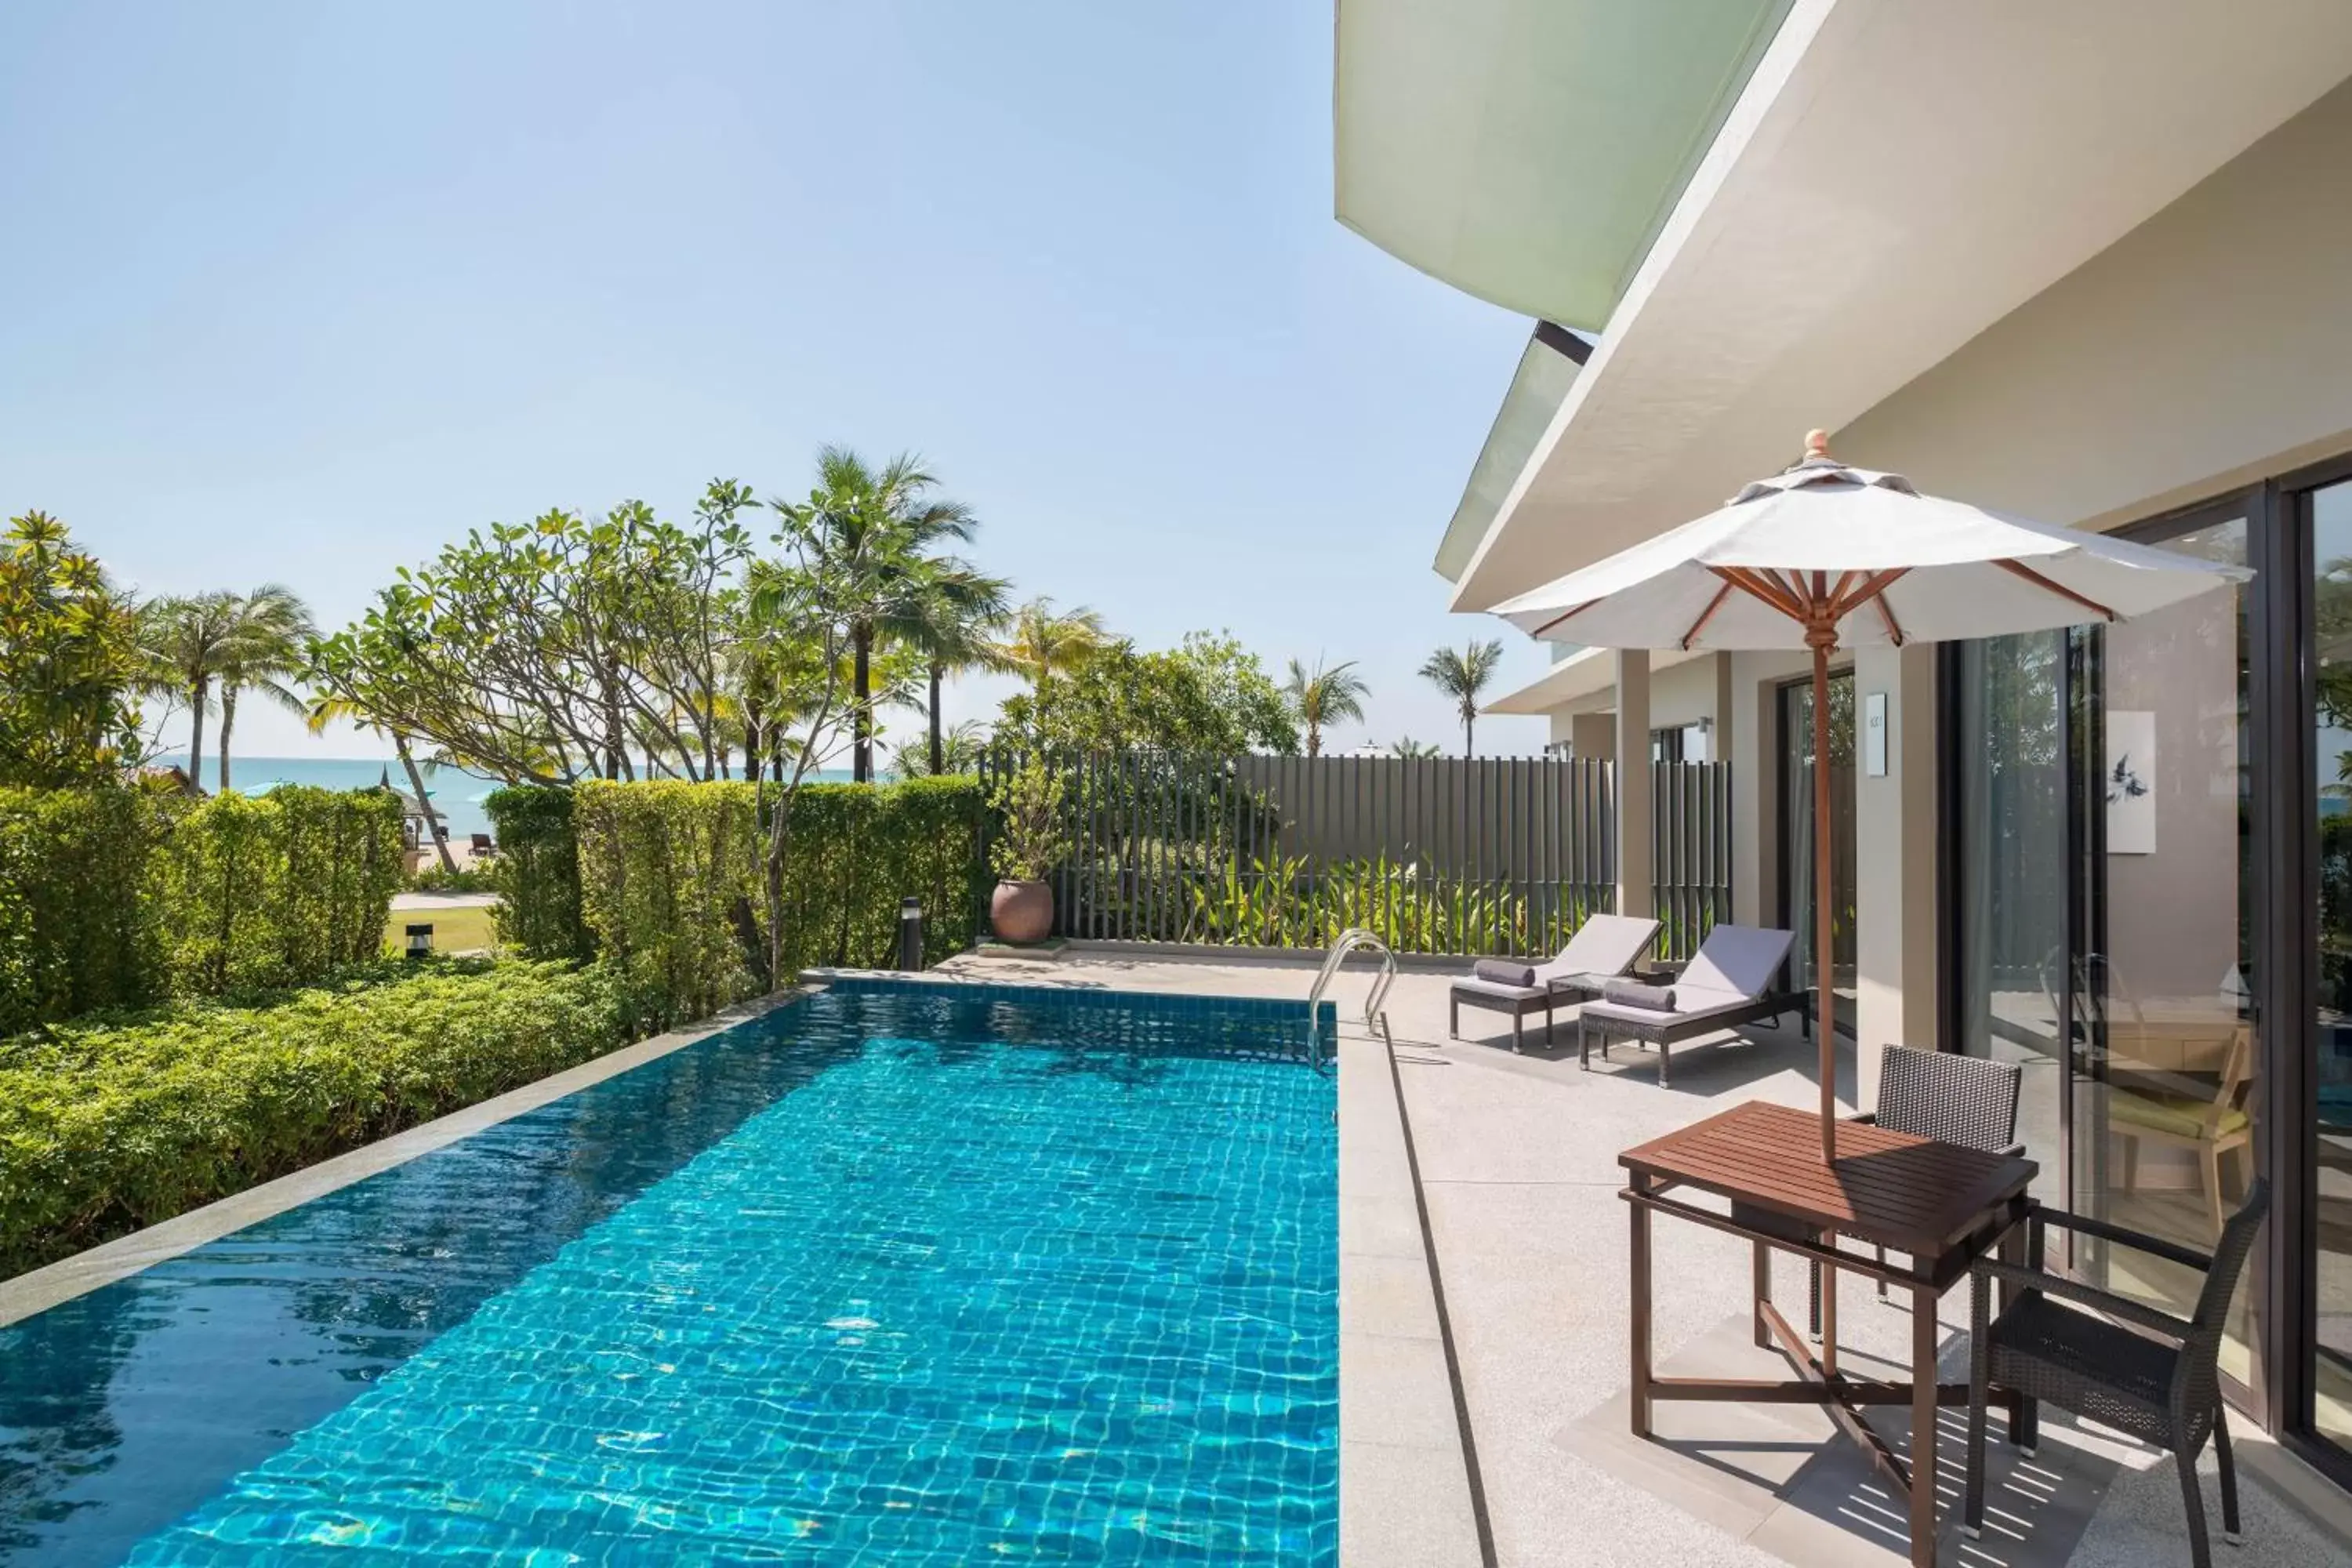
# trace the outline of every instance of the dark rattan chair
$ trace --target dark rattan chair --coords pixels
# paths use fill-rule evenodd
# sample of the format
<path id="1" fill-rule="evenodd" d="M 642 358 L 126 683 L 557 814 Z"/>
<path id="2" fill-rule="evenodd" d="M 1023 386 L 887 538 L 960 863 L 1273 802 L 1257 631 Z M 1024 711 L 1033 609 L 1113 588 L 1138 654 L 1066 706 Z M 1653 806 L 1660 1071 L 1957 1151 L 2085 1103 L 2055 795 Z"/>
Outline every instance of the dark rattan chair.
<path id="1" fill-rule="evenodd" d="M 2241 1530 L 2235 1477 L 2216 1365 L 2231 1296 L 2269 1205 L 2268 1180 L 2257 1178 L 2209 1258 L 2155 1237 L 2074 1215 L 2038 1209 L 2029 1221 L 2029 1268 L 1986 1258 L 1972 1268 L 1971 1394 L 1963 1532 L 1974 1539 L 1982 1528 L 1988 1389 L 1997 1384 L 2013 1396 L 2011 1439 L 2030 1453 L 2037 1437 L 2038 1401 L 2045 1400 L 2174 1453 L 2181 1481 L 2194 1568 L 2210 1568 L 2210 1551 L 2195 1462 L 2209 1436 L 2216 1446 L 2225 1533 L 2235 1542 Z M 2054 1225 L 2201 1270 L 2206 1278 L 2192 1317 L 2186 1321 L 2113 1293 L 2041 1270 L 2044 1226 Z M 2018 1290 L 1998 1320 L 1990 1316 L 1990 1289 L 1998 1281 Z"/>
<path id="2" fill-rule="evenodd" d="M 1991 1152 L 2021 1156 L 2025 1151 L 2014 1139 L 2021 1076 L 2018 1065 L 1948 1052 L 1888 1046 L 1882 1052 L 1877 1109 L 1852 1120 Z M 1810 1268 L 1810 1327 L 1817 1340 L 1822 1330 L 1822 1269 L 1817 1263 Z M 1888 1287 L 1881 1280 L 1877 1293 L 1885 1298 Z M 1883 1266 L 1885 1249 L 1879 1247 L 1876 1258 Z"/>

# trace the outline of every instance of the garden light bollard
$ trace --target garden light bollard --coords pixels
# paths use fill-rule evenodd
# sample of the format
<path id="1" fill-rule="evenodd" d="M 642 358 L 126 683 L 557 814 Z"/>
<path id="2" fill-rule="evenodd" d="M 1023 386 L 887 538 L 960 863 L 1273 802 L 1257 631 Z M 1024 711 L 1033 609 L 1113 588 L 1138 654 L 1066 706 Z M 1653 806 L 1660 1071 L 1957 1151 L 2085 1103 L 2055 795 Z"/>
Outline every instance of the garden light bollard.
<path id="1" fill-rule="evenodd" d="M 897 969 L 906 972 L 920 972 L 923 967 L 923 915 L 919 902 L 915 897 L 902 898 L 899 915 L 898 957 Z"/>
<path id="2" fill-rule="evenodd" d="M 405 956 L 412 961 L 422 961 L 431 954 L 433 947 L 433 925 L 428 922 L 405 924 Z"/>

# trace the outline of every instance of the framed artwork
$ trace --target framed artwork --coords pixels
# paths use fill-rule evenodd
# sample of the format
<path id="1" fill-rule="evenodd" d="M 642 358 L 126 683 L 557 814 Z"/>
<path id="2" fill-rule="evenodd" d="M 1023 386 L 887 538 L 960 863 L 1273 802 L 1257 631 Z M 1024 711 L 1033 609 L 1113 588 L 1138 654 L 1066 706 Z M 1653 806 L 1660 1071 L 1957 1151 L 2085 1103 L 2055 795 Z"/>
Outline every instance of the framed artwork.
<path id="1" fill-rule="evenodd" d="M 2157 815 L 2155 752 L 2156 745 L 2155 713 L 2151 710 L 2109 710 L 2105 716 L 2107 766 L 2105 780 L 2106 816 L 2106 847 L 2109 854 L 2149 855 L 2156 852 Z"/>

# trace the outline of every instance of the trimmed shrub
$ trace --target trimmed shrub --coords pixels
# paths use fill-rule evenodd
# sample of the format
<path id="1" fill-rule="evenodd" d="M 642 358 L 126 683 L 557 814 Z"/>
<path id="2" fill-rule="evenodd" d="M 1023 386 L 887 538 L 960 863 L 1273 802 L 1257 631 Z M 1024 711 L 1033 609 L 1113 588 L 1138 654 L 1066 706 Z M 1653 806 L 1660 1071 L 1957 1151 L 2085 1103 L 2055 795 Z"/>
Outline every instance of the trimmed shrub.
<path id="1" fill-rule="evenodd" d="M 0 1044 L 0 1277 L 14 1273 L 178 1214 L 598 1056 L 630 1037 L 635 1013 L 625 981 L 604 969 L 529 963 L 437 963 L 239 1009 L 204 1003 L 51 1027 Z"/>
<path id="2" fill-rule="evenodd" d="M 142 1005 L 161 996 L 164 981 L 163 946 L 149 883 L 154 851 L 192 803 L 177 793 L 122 787 L 63 790 L 0 789 L 0 1037 L 89 1010 Z"/>
<path id="3" fill-rule="evenodd" d="M 157 861 L 157 894 L 171 991 L 178 995 L 213 995 L 311 983 L 380 956 L 390 902 L 401 879 L 401 803 L 388 791 L 336 792 L 289 784 L 257 798 L 226 794 L 186 813 L 171 833 Z"/>
<path id="4" fill-rule="evenodd" d="M 605 960 L 620 965 L 636 984 L 667 999 L 676 1017 L 700 1017 L 757 991 L 757 924 L 746 924 L 759 902 L 759 867 L 752 785 L 747 782 L 590 782 L 576 786 L 573 804 L 582 917 Z"/>
<path id="5" fill-rule="evenodd" d="M 577 787 L 574 807 L 582 916 L 601 953 L 624 965 L 635 982 L 668 999 L 673 1016 L 698 1016 L 754 991 L 764 958 L 764 838 L 754 817 L 752 786 L 745 782 L 591 783 Z M 899 901 L 908 895 L 920 900 L 926 915 L 926 963 L 937 962 L 971 945 L 986 884 L 979 848 L 985 792 L 973 777 L 942 777 L 884 785 L 807 784 L 795 799 L 785 871 L 783 949 L 788 974 L 814 965 L 886 966 L 895 962 Z"/>
<path id="6" fill-rule="evenodd" d="M 978 778 L 943 775 L 882 786 L 828 784 L 805 785 L 795 805 L 786 872 L 786 956 L 792 971 L 811 966 L 889 967 L 896 962 L 900 899 L 919 899 L 925 914 L 925 963 L 933 964 L 972 945 L 989 880 L 979 846 L 987 795 Z"/>
<path id="7" fill-rule="evenodd" d="M 500 942 L 507 949 L 534 959 L 583 959 L 593 953 L 594 941 L 582 919 L 579 858 L 574 827 L 574 799 L 569 787 L 528 785 L 499 788 L 484 803 L 495 826 L 499 852 L 488 868 L 492 889 L 501 896 L 495 915 Z"/>

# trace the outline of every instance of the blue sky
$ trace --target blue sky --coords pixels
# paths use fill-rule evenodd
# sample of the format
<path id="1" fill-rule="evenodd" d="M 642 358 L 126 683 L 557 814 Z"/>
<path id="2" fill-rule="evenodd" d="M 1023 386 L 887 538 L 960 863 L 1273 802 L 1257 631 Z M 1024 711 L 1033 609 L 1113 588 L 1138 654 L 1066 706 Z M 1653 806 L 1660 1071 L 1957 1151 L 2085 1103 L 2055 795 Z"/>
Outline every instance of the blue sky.
<path id="1" fill-rule="evenodd" d="M 975 558 L 1028 592 L 1093 605 L 1147 647 L 1227 626 L 1266 658 L 1357 658 L 1373 687 L 1368 723 L 1338 738 L 1459 740 L 1444 700 L 1412 673 L 1433 646 L 1505 628 L 1446 613 L 1430 561 L 1528 326 L 1410 270 L 1342 228 L 1330 216 L 1330 8 L 1325 4 L 482 5 L 167 6 L 17 1 L 0 12 L 0 511 L 50 510 L 143 592 L 290 584 L 341 625 L 394 570 L 476 524 L 637 498 L 680 514 L 713 475 L 798 494 L 820 441 L 920 452 L 985 521 Z M 363 735 L 306 743 L 295 720 L 246 711 L 239 752 L 374 752 Z M 1482 721 L 1481 751 L 1537 749 L 1538 721 Z M 1507 634 L 1504 685 L 1540 671 L 1542 652 Z M 954 717 L 986 715 L 1002 689 L 970 681 L 953 695 Z"/>

